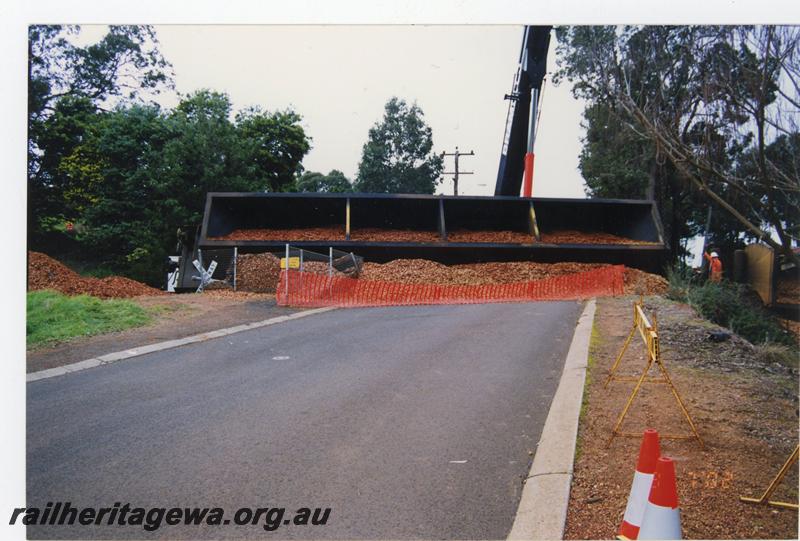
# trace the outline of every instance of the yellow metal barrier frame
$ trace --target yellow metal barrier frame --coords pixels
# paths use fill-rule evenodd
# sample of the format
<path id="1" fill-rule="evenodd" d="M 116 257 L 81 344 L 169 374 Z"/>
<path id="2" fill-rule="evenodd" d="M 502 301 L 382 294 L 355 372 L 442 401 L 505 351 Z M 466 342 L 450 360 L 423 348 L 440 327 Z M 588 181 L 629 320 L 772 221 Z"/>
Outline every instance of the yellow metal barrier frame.
<path id="1" fill-rule="evenodd" d="M 604 383 L 605 388 L 612 381 L 635 381 L 636 384 L 616 422 L 607 445 L 608 448 L 616 436 L 633 437 L 641 437 L 641 432 L 622 432 L 620 428 L 636 396 L 644 383 L 664 384 L 668 385 L 683 415 L 691 428 L 692 434 L 659 434 L 662 439 L 697 439 L 702 449 L 706 448 L 699 434 L 692 419 L 668 373 L 661 359 L 657 323 L 654 316 L 652 324 L 644 311 L 642 296 L 638 302 L 634 302 L 633 311 L 633 325 Z M 629 346 L 633 336 L 637 329 L 647 350 L 647 363 L 640 376 L 620 376 L 616 374 L 623 356 Z M 647 377 L 653 365 L 657 366 L 661 377 Z"/>
<path id="2" fill-rule="evenodd" d="M 798 461 L 798 455 L 800 452 L 800 444 L 794 450 L 765 491 L 761 498 L 752 498 L 740 496 L 740 500 L 744 502 L 769 505 L 771 506 L 796 510 L 800 508 L 799 504 L 793 503 L 769 500 L 770 498 L 788 472 L 792 465 Z"/>
<path id="3" fill-rule="evenodd" d="M 658 335 L 655 331 L 655 327 L 651 324 L 643 309 L 643 296 L 638 302 L 634 302 L 633 309 L 633 324 L 620 352 L 619 353 L 605 381 L 604 386 L 606 388 L 611 381 L 638 381 L 639 377 L 618 376 L 616 373 L 623 356 L 630 344 L 632 338 L 637 330 L 643 339 L 648 355 L 649 359 L 655 359 L 659 357 Z"/>

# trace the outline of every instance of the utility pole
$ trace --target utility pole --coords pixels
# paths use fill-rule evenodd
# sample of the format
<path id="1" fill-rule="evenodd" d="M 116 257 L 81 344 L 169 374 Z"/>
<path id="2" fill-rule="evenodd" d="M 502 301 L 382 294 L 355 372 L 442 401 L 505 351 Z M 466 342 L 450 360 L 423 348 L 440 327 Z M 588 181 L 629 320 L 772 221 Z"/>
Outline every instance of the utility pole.
<path id="1" fill-rule="evenodd" d="M 454 156 L 454 172 L 446 172 L 442 175 L 453 175 L 454 185 L 454 196 L 458 196 L 458 180 L 460 175 L 471 175 L 475 172 L 459 171 L 459 157 L 464 156 L 475 156 L 474 151 L 470 151 L 469 153 L 460 152 L 457 146 L 455 148 L 455 152 L 451 153 L 443 152 L 441 157 Z"/>

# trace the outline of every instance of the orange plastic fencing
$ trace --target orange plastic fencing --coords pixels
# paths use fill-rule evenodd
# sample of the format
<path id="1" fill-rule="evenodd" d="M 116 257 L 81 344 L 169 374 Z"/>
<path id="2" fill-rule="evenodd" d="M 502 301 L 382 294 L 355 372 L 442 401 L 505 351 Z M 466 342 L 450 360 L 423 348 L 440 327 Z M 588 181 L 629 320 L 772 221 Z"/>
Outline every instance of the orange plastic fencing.
<path id="1" fill-rule="evenodd" d="M 276 296 L 277 304 L 286 306 L 321 307 L 329 306 L 352 307 L 436 304 L 463 304 L 557 300 L 575 300 L 603 296 L 619 295 L 623 293 L 625 266 L 615 265 L 584 272 L 564 275 L 535 281 L 501 284 L 461 285 L 410 284 L 361 280 L 352 278 L 288 270 L 282 270 Z"/>

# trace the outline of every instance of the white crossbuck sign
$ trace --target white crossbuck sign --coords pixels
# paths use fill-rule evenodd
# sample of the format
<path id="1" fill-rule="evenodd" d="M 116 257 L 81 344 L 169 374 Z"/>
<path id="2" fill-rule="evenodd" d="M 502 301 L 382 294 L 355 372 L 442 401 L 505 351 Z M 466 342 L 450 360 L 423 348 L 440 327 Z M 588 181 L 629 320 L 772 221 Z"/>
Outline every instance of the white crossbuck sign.
<path id="1" fill-rule="evenodd" d="M 200 272 L 200 277 L 194 276 L 192 280 L 199 280 L 200 282 L 197 291 L 198 293 L 203 291 L 203 289 L 213 281 L 212 277 L 215 270 L 217 266 L 217 261 L 213 259 L 207 270 L 203 268 L 200 262 L 196 258 L 193 262 L 194 267 Z"/>

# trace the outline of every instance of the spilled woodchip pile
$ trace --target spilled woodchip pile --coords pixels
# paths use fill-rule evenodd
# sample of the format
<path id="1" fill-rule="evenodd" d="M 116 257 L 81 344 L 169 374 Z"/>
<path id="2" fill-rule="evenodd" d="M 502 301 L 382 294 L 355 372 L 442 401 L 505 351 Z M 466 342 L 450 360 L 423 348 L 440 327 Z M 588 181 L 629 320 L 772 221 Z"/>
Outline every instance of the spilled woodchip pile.
<path id="1" fill-rule="evenodd" d="M 496 284 L 533 281 L 605 267 L 601 264 L 571 263 L 502 262 L 447 265 L 425 259 L 398 259 L 383 264 L 368 262 L 363 264 L 359 278 L 363 280 L 410 284 L 469 285 Z M 237 264 L 237 286 L 238 290 L 266 293 L 275 293 L 280 271 L 279 257 L 270 253 L 240 255 Z M 625 293 L 652 295 L 665 293 L 668 285 L 665 278 L 635 269 L 625 268 Z M 327 274 L 329 265 L 323 262 L 304 262 L 304 271 Z M 334 271 L 337 277 L 345 274 Z"/>
<path id="2" fill-rule="evenodd" d="M 237 290 L 249 292 L 268 293 L 275 293 L 280 271 L 280 259 L 271 253 L 264 253 L 262 254 L 242 254 L 238 256 L 237 263 Z"/>
<path id="3" fill-rule="evenodd" d="M 344 226 L 294 229 L 238 229 L 226 235 L 209 238 L 213 240 L 270 241 L 345 241 Z M 351 231 L 351 240 L 367 242 L 442 242 L 438 231 L 425 231 L 402 229 L 368 228 L 356 228 Z M 566 230 L 541 234 L 541 243 L 597 244 L 654 245 L 659 243 L 634 240 L 609 233 L 573 231 Z M 447 232 L 448 242 L 533 244 L 537 242 L 535 238 L 527 232 L 511 231 L 485 231 L 459 229 Z"/>
<path id="4" fill-rule="evenodd" d="M 261 253 L 257 254 L 242 254 L 238 256 L 237 265 L 237 291 L 257 293 L 275 293 L 280 275 L 280 258 L 272 253 Z M 328 274 L 328 264 L 320 261 L 304 261 L 304 272 L 323 274 Z M 338 276 L 343 275 L 334 269 L 334 274 Z"/>
<path id="5" fill-rule="evenodd" d="M 648 295 L 663 295 L 667 292 L 669 285 L 668 281 L 662 276 L 645 272 L 638 269 L 626 268 L 624 280 L 625 284 L 624 288 L 625 294 Z"/>
<path id="6" fill-rule="evenodd" d="M 381 264 L 368 262 L 363 265 L 360 278 L 367 280 L 413 284 L 466 285 L 497 284 L 533 281 L 602 268 L 607 265 L 565 262 L 557 263 L 515 262 L 501 262 L 466 264 L 448 266 L 440 263 L 422 259 L 400 259 Z M 668 285 L 665 278 L 636 269 L 626 268 L 625 275 L 625 293 L 652 295 L 665 293 Z"/>
<path id="7" fill-rule="evenodd" d="M 55 290 L 67 295 L 76 295 L 85 294 L 102 298 L 126 298 L 151 295 L 162 295 L 164 292 L 137 281 L 125 277 L 113 276 L 105 278 L 83 277 L 56 260 L 42 253 L 30 251 L 28 255 L 28 291 L 49 289 Z"/>

